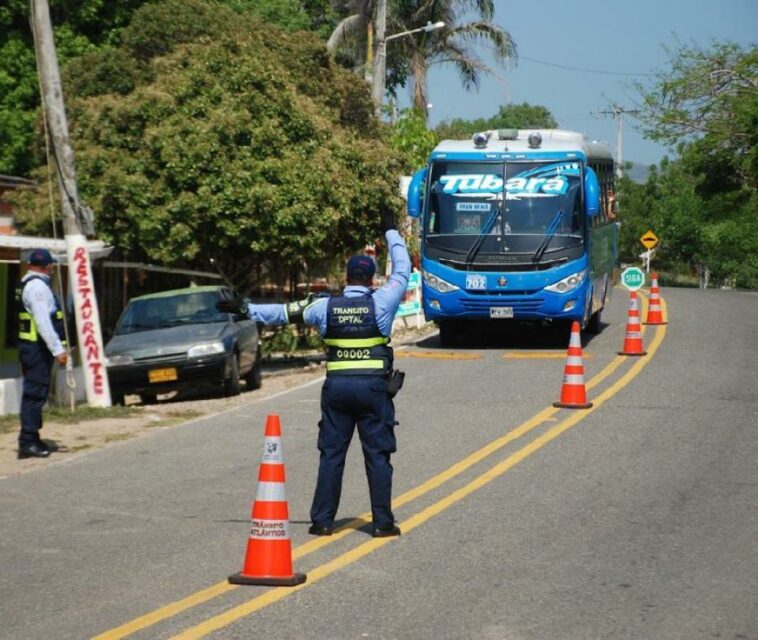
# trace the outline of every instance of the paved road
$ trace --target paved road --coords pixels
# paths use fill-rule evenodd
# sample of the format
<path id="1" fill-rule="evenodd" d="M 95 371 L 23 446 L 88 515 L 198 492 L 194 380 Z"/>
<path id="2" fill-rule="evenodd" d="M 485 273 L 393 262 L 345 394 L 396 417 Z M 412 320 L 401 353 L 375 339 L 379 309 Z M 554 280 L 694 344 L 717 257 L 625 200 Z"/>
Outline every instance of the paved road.
<path id="1" fill-rule="evenodd" d="M 315 430 L 319 403 L 319 382 L 45 469 L 0 481 L 0 638 L 179 637 L 347 638 L 636 639 L 758 638 L 758 436 L 756 432 L 758 297 L 753 293 L 663 289 L 671 324 L 645 329 L 645 358 L 617 357 L 623 341 L 627 297 L 618 290 L 606 315 L 608 326 L 583 347 L 587 386 L 594 407 L 589 411 L 555 410 L 565 361 L 565 337 L 516 330 L 507 336 L 468 334 L 456 349 L 442 349 L 434 336 L 402 351 L 397 363 L 408 372 L 406 386 L 398 398 L 398 454 L 394 457 L 396 514 L 404 535 L 398 539 L 373 540 L 365 528 L 368 499 L 359 446 L 350 451 L 340 514 L 344 533 L 320 540 L 307 536 L 308 514 L 316 472 Z M 309 580 L 297 590 L 227 586 L 225 576 L 241 569 L 266 415 L 281 415 L 295 565 Z"/>

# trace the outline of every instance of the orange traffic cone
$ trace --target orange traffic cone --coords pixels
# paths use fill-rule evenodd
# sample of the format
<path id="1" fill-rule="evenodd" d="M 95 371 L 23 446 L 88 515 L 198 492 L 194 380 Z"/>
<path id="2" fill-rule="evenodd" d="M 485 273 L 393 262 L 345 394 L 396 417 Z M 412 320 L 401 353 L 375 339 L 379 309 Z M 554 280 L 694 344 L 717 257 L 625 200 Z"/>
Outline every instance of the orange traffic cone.
<path id="1" fill-rule="evenodd" d="M 658 285 L 657 274 L 653 273 L 651 276 L 651 280 L 650 293 L 648 303 L 648 309 L 645 324 L 648 325 L 662 325 L 667 324 L 663 317 L 659 289 Z"/>
<path id="2" fill-rule="evenodd" d="M 560 401 L 553 403 L 553 406 L 563 408 L 592 408 L 592 403 L 588 402 L 585 389 L 580 330 L 580 322 L 574 321 L 572 325 L 570 341 L 567 356 L 567 360 L 564 370 L 563 383 L 561 391 Z"/>
<path id="3" fill-rule="evenodd" d="M 625 338 L 622 351 L 617 352 L 620 355 L 635 356 L 643 356 L 647 353 L 643 348 L 638 300 L 636 291 L 630 291 L 630 297 L 627 324 Z"/>
<path id="4" fill-rule="evenodd" d="M 294 586 L 305 582 L 307 575 L 293 572 L 288 510 L 285 492 L 285 472 L 281 442 L 281 427 L 278 415 L 268 415 L 266 424 L 264 441 L 263 458 L 259 471 L 256 499 L 252 505 L 251 528 L 242 572 L 229 576 L 229 583 L 244 585 Z"/>

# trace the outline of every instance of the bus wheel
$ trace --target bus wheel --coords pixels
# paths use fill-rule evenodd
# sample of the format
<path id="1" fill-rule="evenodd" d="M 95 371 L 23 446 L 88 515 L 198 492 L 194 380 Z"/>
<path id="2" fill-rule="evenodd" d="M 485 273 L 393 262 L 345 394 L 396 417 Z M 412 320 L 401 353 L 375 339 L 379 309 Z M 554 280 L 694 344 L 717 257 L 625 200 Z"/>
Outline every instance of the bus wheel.
<path id="1" fill-rule="evenodd" d="M 453 346 L 456 341 L 457 341 L 460 329 L 457 322 L 453 320 L 438 320 L 439 330 L 439 334 L 440 344 L 443 346 Z"/>
<path id="2" fill-rule="evenodd" d="M 586 331 L 591 334 L 596 334 L 600 333 L 601 329 L 601 318 L 602 308 L 601 308 L 591 316 L 589 320 L 586 325 Z"/>

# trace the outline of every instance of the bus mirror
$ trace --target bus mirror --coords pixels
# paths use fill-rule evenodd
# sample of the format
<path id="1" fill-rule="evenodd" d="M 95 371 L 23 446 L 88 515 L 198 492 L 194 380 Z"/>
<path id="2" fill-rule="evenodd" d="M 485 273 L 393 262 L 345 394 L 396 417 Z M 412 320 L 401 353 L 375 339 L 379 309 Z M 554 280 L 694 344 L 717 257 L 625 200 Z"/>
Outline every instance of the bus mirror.
<path id="1" fill-rule="evenodd" d="M 585 167 L 584 174 L 585 202 L 585 213 L 589 218 L 598 214 L 600 210 L 600 185 L 596 174 L 593 169 L 589 167 Z"/>
<path id="2" fill-rule="evenodd" d="M 427 168 L 422 168 L 414 173 L 408 188 L 407 205 L 407 211 L 409 216 L 413 218 L 417 218 L 421 215 L 422 207 L 422 199 L 421 197 L 423 188 L 426 181 L 427 172 Z"/>

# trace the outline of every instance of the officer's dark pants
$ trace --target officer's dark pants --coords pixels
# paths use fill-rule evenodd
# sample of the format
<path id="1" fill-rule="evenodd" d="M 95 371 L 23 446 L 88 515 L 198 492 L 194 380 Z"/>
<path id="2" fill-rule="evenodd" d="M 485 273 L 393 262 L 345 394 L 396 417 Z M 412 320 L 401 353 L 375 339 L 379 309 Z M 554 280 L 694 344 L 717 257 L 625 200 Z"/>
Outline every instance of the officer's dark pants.
<path id="1" fill-rule="evenodd" d="M 43 342 L 30 343 L 20 340 L 18 349 L 23 378 L 23 387 L 20 414 L 21 428 L 19 436 L 19 447 L 27 446 L 39 441 L 39 432 L 42 427 L 42 410 L 48 398 L 51 372 L 54 358 Z"/>
<path id="2" fill-rule="evenodd" d="M 395 523 L 391 509 L 392 469 L 389 455 L 396 450 L 394 427 L 395 412 L 393 402 L 387 393 L 387 382 L 383 377 L 355 375 L 329 375 L 323 385 L 321 399 L 322 420 L 319 424 L 318 448 L 320 452 L 320 460 L 317 484 L 311 510 L 311 519 L 314 524 L 322 526 L 332 526 L 339 505 L 346 454 L 356 425 L 362 446 L 369 487 L 374 527 L 389 528 Z"/>

